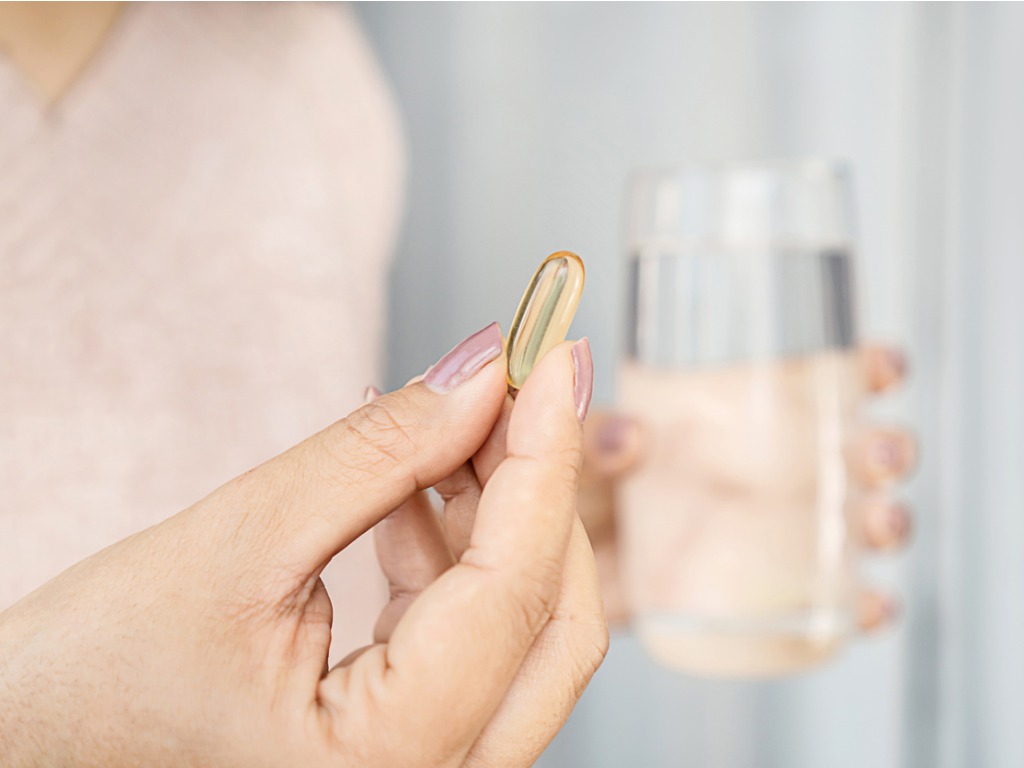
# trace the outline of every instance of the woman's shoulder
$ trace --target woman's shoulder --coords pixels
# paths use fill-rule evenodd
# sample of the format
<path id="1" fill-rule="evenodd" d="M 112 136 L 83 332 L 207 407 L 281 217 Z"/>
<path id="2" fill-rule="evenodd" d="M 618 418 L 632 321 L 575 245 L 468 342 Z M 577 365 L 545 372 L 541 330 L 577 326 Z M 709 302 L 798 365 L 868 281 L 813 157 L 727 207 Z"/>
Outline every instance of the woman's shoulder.
<path id="1" fill-rule="evenodd" d="M 351 7 L 334 3 L 173 3 L 137 5 L 127 9 L 123 50 L 115 59 L 120 94 L 136 106 L 133 118 L 165 152 L 203 159 L 204 172 L 221 189 L 232 188 L 237 209 L 253 198 L 252 210 L 273 209 L 278 218 L 290 212 L 307 216 L 324 212 L 324 230 L 348 229 L 353 240 L 373 242 L 372 252 L 387 250 L 398 209 L 403 179 L 404 155 L 398 112 L 388 83 Z"/>
<path id="2" fill-rule="evenodd" d="M 263 80 L 293 83 L 296 76 L 304 76 L 307 86 L 338 84 L 361 79 L 376 88 L 387 88 L 375 56 L 352 9 L 341 3 L 301 3 L 244 3 L 148 4 L 131 8 L 128 12 L 136 18 L 128 23 L 137 25 L 138 39 L 143 42 L 157 33 L 167 47 L 181 52 L 183 63 L 199 64 L 216 62 L 234 66 L 238 74 L 247 74 Z"/>

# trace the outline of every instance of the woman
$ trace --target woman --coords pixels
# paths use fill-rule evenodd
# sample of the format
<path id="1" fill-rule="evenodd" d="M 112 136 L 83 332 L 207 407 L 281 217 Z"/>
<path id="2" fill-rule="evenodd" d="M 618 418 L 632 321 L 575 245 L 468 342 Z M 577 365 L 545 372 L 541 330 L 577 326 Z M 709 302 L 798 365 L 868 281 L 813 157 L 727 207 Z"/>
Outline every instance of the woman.
<path id="1" fill-rule="evenodd" d="M 585 441 L 575 418 L 589 396 L 586 346 L 564 345 L 546 358 L 512 408 L 504 398 L 499 332 L 491 326 L 468 339 L 421 381 L 379 400 L 190 506 L 219 482 L 255 465 L 355 407 L 378 368 L 383 279 L 398 207 L 401 161 L 394 113 L 368 51 L 347 12 L 321 6 L 30 6 L 0 5 L 0 95 L 0 186 L 3 329 L 3 480 L 0 607 L 22 600 L 0 616 L 0 732 L 5 764 L 323 764 L 345 758 L 364 765 L 529 764 L 553 737 L 598 663 L 607 639 L 588 544 L 575 517 L 577 462 L 582 444 L 587 457 L 580 502 L 614 594 L 610 486 L 639 456 L 637 429 L 613 416 L 590 420 Z M 863 459 L 888 480 L 905 472 L 913 449 L 904 433 L 880 432 Z M 869 537 L 882 546 L 905 537 L 906 514 L 888 505 L 864 517 Z M 868 374 L 881 388 L 901 375 L 891 354 L 868 353 Z M 470 353 L 488 362 L 456 387 L 436 379 Z M 433 485 L 449 500 L 441 529 L 416 489 Z M 387 517 L 377 528 L 378 556 L 391 588 L 377 579 L 365 530 Z M 330 664 L 364 642 L 376 615 L 375 644 Z M 877 597 L 865 614 L 875 624 L 888 610 Z M 38 585 L 89 556 L 40 590 Z"/>

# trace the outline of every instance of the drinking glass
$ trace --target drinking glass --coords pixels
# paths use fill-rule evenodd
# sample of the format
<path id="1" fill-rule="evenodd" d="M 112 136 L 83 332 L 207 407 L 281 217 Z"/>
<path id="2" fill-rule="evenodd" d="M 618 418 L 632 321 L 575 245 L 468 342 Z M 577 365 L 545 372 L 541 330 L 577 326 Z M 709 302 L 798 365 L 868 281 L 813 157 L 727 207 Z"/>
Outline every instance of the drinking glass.
<path id="1" fill-rule="evenodd" d="M 744 165 L 636 172 L 627 189 L 626 233 L 630 264 L 628 347 L 619 372 L 620 405 L 647 429 L 649 452 L 622 489 L 620 553 L 626 590 L 637 634 L 649 653 L 668 666 L 708 676 L 772 676 L 810 667 L 837 652 L 852 630 L 857 548 L 848 512 L 857 492 L 847 473 L 845 456 L 863 394 L 854 354 L 855 322 L 850 182 L 843 166 L 817 159 Z"/>

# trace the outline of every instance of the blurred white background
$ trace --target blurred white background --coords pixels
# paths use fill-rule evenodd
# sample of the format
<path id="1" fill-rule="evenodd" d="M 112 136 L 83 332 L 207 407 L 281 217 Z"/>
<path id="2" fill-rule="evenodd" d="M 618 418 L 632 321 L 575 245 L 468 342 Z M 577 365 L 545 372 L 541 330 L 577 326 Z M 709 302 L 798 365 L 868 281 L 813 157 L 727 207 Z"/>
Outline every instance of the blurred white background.
<path id="1" fill-rule="evenodd" d="M 541 257 L 559 248 L 577 250 L 588 262 L 588 288 L 573 333 L 592 337 L 600 401 L 612 403 L 624 299 L 620 222 L 622 183 L 630 167 L 816 154 L 850 160 L 858 201 L 862 336 L 906 345 L 912 365 L 910 387 L 873 409 L 878 416 L 914 424 L 923 442 L 924 461 L 907 493 L 917 512 L 917 534 L 909 553 L 872 566 L 870 578 L 902 592 L 907 613 L 896 632 L 858 643 L 833 665 L 797 679 L 757 684 L 700 681 L 665 671 L 648 662 L 629 635 L 615 636 L 609 659 L 540 766 L 944 767 L 1020 768 L 1024 760 L 1024 409 L 1024 5 L 951 4 L 671 4 L 364 4 L 356 7 L 382 59 L 405 117 L 409 157 L 408 212 L 392 275 L 389 384 L 396 387 L 471 330 L 497 318 L 506 328 L 524 285 Z"/>

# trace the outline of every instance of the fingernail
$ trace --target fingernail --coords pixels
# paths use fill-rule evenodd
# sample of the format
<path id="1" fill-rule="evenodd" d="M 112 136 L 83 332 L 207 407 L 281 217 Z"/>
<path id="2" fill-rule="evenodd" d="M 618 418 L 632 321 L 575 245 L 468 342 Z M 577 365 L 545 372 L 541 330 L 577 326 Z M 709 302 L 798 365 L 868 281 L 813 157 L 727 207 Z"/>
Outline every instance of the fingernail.
<path id="1" fill-rule="evenodd" d="M 900 600 L 894 596 L 887 595 L 883 598 L 881 607 L 885 624 L 893 624 L 902 614 L 902 604 Z"/>
<path id="2" fill-rule="evenodd" d="M 606 419 L 602 425 L 597 435 L 596 446 L 601 453 L 612 455 L 618 453 L 623 450 L 628 441 L 629 434 L 635 427 L 633 420 L 625 416 L 615 415 Z"/>
<path id="3" fill-rule="evenodd" d="M 887 514 L 887 523 L 891 537 L 898 544 L 903 544 L 909 532 L 911 522 L 909 511 L 902 504 L 895 504 L 889 507 Z"/>
<path id="4" fill-rule="evenodd" d="M 874 633 L 880 630 L 891 628 L 903 613 L 901 601 L 893 595 L 871 591 L 862 593 L 858 601 L 858 622 L 863 630 L 868 633 Z"/>
<path id="5" fill-rule="evenodd" d="M 900 503 L 886 500 L 876 500 L 869 503 L 864 510 L 866 540 L 872 547 L 882 550 L 892 550 L 906 546 L 911 526 L 911 518 L 909 510 L 906 506 Z"/>
<path id="6" fill-rule="evenodd" d="M 374 386 L 370 385 L 364 390 L 363 403 L 364 405 L 370 403 L 382 394 L 380 390 Z"/>
<path id="7" fill-rule="evenodd" d="M 440 394 L 448 393 L 470 379 L 482 368 L 502 353 L 504 342 L 498 323 L 494 322 L 465 339 L 446 354 L 433 366 L 428 370 L 423 380 L 430 390 Z"/>
<path id="8" fill-rule="evenodd" d="M 902 351 L 894 349 L 887 349 L 885 353 L 886 362 L 892 373 L 892 380 L 902 379 L 906 374 L 907 364 L 906 358 Z"/>
<path id="9" fill-rule="evenodd" d="M 903 446 L 901 441 L 889 438 L 880 438 L 872 447 L 872 458 L 879 468 L 888 473 L 897 472 L 903 468 L 905 461 Z"/>
<path id="10" fill-rule="evenodd" d="M 576 407 L 576 411 L 579 421 L 583 422 L 588 411 L 592 395 L 593 381 L 593 366 L 591 352 L 588 339 L 585 337 L 572 345 L 571 352 L 574 365 L 575 380 L 574 385 L 574 396 Z"/>

